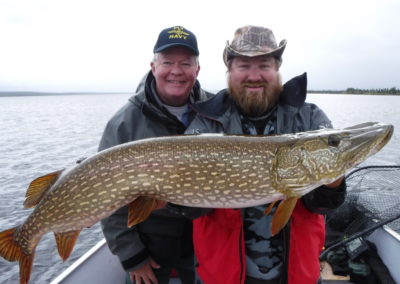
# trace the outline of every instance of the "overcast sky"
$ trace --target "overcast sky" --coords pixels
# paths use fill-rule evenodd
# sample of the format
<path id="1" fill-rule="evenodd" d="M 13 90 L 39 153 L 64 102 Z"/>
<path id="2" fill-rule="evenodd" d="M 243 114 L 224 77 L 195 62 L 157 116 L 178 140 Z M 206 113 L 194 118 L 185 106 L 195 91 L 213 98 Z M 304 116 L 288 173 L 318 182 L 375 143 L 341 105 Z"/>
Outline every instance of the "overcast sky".
<path id="1" fill-rule="evenodd" d="M 149 68 L 153 47 L 159 33 L 164 28 L 181 25 L 195 33 L 199 42 L 201 68 L 199 79 L 203 87 L 208 90 L 217 90 L 225 87 L 226 78 L 222 55 L 226 40 L 230 40 L 238 27 L 245 25 L 261 25 L 272 29 L 278 42 L 285 38 L 288 42 L 284 55 L 281 70 L 283 81 L 307 71 L 309 79 L 309 89 L 344 89 L 348 87 L 361 88 L 400 88 L 400 0 L 338 0 L 334 1 L 314 0 L 285 1 L 281 0 L 242 0 L 184 1 L 132 0 L 0 0 L 0 90 L 64 92 L 62 91 L 76 91 L 132 92 L 141 78 Z"/>

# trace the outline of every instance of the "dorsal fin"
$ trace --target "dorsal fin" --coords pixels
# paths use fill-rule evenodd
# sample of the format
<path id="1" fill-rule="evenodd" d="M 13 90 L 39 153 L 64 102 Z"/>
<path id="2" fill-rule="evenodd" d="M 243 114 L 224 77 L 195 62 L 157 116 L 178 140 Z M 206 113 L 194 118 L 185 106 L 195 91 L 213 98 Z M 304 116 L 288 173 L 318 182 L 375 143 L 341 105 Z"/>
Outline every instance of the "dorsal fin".
<path id="1" fill-rule="evenodd" d="M 152 211 L 156 209 L 157 205 L 157 199 L 156 199 L 149 197 L 143 196 L 139 196 L 139 197 L 132 201 L 128 206 L 128 227 L 130 227 L 139 223 L 147 219 L 152 212 Z"/>
<path id="2" fill-rule="evenodd" d="M 56 171 L 41 177 L 37 178 L 31 182 L 26 193 L 26 198 L 24 202 L 24 207 L 27 208 L 31 208 L 36 206 L 40 201 L 45 194 L 51 187 L 53 185 L 64 170 L 63 168 L 62 170 Z"/>
<path id="3" fill-rule="evenodd" d="M 80 233 L 80 229 L 76 231 L 71 231 L 58 233 L 54 233 L 56 241 L 58 251 L 60 256 L 63 260 L 64 262 L 69 257 L 75 245 L 77 239 Z"/>

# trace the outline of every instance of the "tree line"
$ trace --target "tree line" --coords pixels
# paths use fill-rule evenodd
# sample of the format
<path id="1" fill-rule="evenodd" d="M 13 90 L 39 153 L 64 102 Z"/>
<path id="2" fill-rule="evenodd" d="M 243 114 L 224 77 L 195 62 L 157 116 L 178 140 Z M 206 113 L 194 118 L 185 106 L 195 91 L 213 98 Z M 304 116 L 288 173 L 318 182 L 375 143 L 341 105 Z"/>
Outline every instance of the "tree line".
<path id="1" fill-rule="evenodd" d="M 312 93 L 317 93 L 336 94 L 352 94 L 373 95 L 400 95 L 400 89 L 395 88 L 397 87 L 393 87 L 391 88 L 370 89 L 349 88 L 345 90 L 310 90 L 307 92 Z"/>

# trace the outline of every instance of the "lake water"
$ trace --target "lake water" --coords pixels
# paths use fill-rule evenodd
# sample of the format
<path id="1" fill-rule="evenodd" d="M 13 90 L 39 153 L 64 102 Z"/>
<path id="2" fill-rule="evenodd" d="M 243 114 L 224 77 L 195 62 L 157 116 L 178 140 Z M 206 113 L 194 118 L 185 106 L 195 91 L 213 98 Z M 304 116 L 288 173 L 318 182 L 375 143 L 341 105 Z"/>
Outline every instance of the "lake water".
<path id="1" fill-rule="evenodd" d="M 72 165 L 78 159 L 95 153 L 102 133 L 107 121 L 130 97 L 126 94 L 108 95 L 41 96 L 23 97 L 0 97 L 0 231 L 14 227 L 25 219 L 32 210 L 24 210 L 22 205 L 27 187 L 34 178 Z M 363 165 L 400 164 L 400 150 L 398 146 L 400 137 L 400 96 L 369 96 L 310 94 L 307 101 L 315 103 L 321 107 L 328 115 L 337 129 L 368 121 L 376 121 L 390 123 L 395 126 L 394 136 L 387 146 L 380 152 L 366 161 Z M 44 236 L 37 249 L 30 283 L 48 283 L 102 238 L 101 231 L 98 224 L 82 231 L 71 257 L 63 264 L 56 251 L 54 236 L 50 233 Z M 11 263 L 0 258 L 0 283 L 19 283 L 18 267 L 17 263 Z"/>

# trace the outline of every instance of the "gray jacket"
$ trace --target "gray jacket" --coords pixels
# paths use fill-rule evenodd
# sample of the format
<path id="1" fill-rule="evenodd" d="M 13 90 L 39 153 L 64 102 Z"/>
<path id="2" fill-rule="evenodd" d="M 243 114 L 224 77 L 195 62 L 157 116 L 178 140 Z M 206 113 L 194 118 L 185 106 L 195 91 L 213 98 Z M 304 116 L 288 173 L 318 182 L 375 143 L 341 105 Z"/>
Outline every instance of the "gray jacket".
<path id="1" fill-rule="evenodd" d="M 101 222 L 104 235 L 112 253 L 118 256 L 125 270 L 131 271 L 144 263 L 150 256 L 161 265 L 172 265 L 183 257 L 190 257 L 193 253 L 191 235 L 191 222 L 183 217 L 165 209 L 157 210 L 145 221 L 131 228 L 127 228 L 127 208 L 126 205 Z M 150 71 L 142 80 L 134 95 L 129 100 L 111 119 L 107 124 L 99 146 L 99 151 L 122 143 L 145 138 L 182 134 L 187 127 L 160 104 L 153 91 L 155 79 Z M 212 95 L 200 88 L 200 84 L 196 81 L 195 85 L 190 95 L 190 103 L 205 100 Z M 192 119 L 195 113 L 190 113 Z M 151 246 L 146 245 L 151 242 Z"/>
<path id="2" fill-rule="evenodd" d="M 306 97 L 307 81 L 306 72 L 292 79 L 285 84 L 277 106 L 277 134 L 293 133 L 332 127 L 331 122 L 323 111 L 317 105 L 305 102 Z M 205 102 L 196 103 L 193 107 L 198 114 L 189 126 L 186 132 L 187 134 L 212 133 L 243 134 L 243 130 L 239 111 L 236 105 L 232 100 L 226 89 L 219 92 L 216 96 Z M 336 190 L 324 190 L 324 185 L 303 197 L 304 204 L 311 212 L 324 214 L 339 206 L 344 200 L 346 194 L 345 183 Z M 189 218 L 194 218 L 206 214 L 209 210 L 203 210 L 185 209 L 181 214 L 185 215 Z"/>

